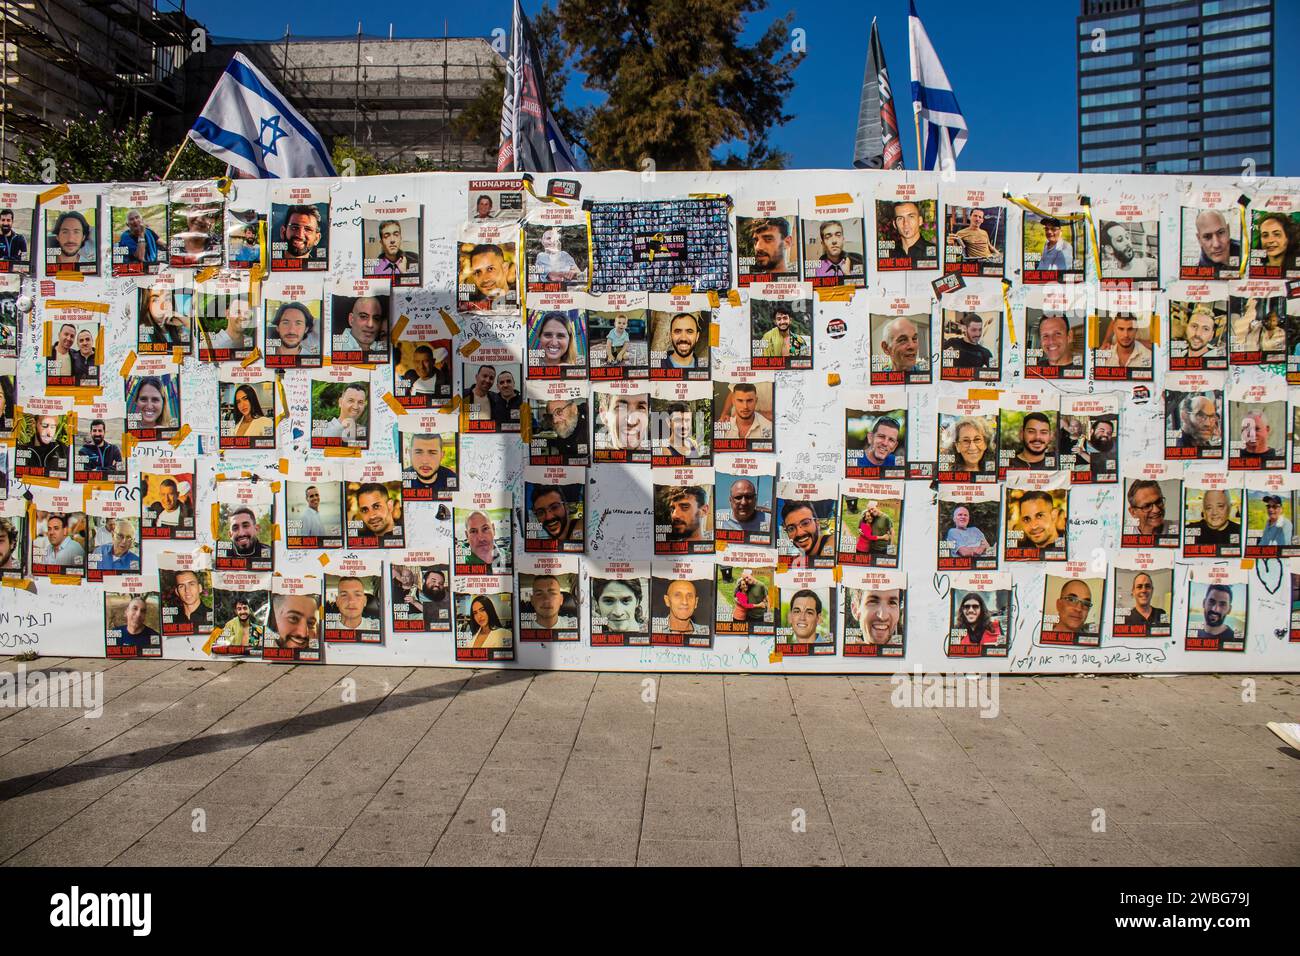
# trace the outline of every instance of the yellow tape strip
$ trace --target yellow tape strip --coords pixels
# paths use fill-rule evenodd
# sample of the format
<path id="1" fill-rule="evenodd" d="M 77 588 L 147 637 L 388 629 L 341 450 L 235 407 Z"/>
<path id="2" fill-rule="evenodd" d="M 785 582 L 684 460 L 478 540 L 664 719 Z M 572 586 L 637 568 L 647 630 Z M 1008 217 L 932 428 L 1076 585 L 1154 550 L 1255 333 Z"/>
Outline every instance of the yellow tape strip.
<path id="1" fill-rule="evenodd" d="M 481 344 L 479 340 L 475 338 L 464 344 L 459 350 L 460 354 L 465 357 L 469 357 L 480 348 Z"/>
<path id="2" fill-rule="evenodd" d="M 202 648 L 202 652 L 206 654 L 210 654 L 213 645 L 222 631 L 222 627 L 213 627 L 210 633 Z"/>
<path id="3" fill-rule="evenodd" d="M 741 304 L 741 300 L 739 292 L 737 289 L 732 289 L 727 291 L 727 299 L 729 304 L 733 307 L 739 307 Z"/>
<path id="4" fill-rule="evenodd" d="M 402 415 L 406 414 L 407 410 L 396 397 L 390 393 L 384 395 L 384 402 L 392 409 L 395 414 Z"/>
<path id="5" fill-rule="evenodd" d="M 208 281 L 215 277 L 218 273 L 217 267 L 210 266 L 197 271 L 194 276 L 194 282 L 199 283 Z"/>
<path id="6" fill-rule="evenodd" d="M 769 663 L 780 663 L 783 661 L 783 657 L 782 653 L 775 651 L 769 652 Z"/>
<path id="7" fill-rule="evenodd" d="M 715 552 L 722 552 L 727 549 L 728 543 L 722 540 L 715 541 Z"/>
<path id="8" fill-rule="evenodd" d="M 326 447 L 323 451 L 324 456 L 328 458 L 357 458 L 361 457 L 361 449 L 356 448 L 336 447 Z"/>
<path id="9" fill-rule="evenodd" d="M 458 334 L 460 330 L 460 326 L 448 311 L 440 307 L 439 312 L 449 332 L 453 335 Z"/>
<path id="10" fill-rule="evenodd" d="M 390 333 L 390 341 L 396 341 L 409 323 L 409 317 L 403 313 L 394 325 Z"/>
<path id="11" fill-rule="evenodd" d="M 0 586 L 28 590 L 33 589 L 33 582 L 29 579 L 15 579 L 14 578 L 0 578 Z"/>
<path id="12" fill-rule="evenodd" d="M 680 284 L 670 288 L 670 294 L 677 295 L 688 295 L 693 292 L 693 287 L 689 284 Z"/>
<path id="13" fill-rule="evenodd" d="M 169 440 L 169 444 L 175 448 L 181 444 L 192 431 L 190 424 L 183 424 L 177 433 Z"/>
<path id="14" fill-rule="evenodd" d="M 49 575 L 47 579 L 51 584 L 59 586 L 78 586 L 85 582 L 82 577 L 71 575 Z"/>
<path id="15" fill-rule="evenodd" d="M 841 382 L 841 376 L 837 373 L 832 373 L 827 374 L 827 385 L 833 387 L 838 386 Z"/>
<path id="16" fill-rule="evenodd" d="M 1241 226 L 1240 230 L 1242 254 L 1241 255 L 1240 277 L 1245 277 L 1247 272 L 1248 257 L 1247 250 L 1250 236 L 1248 230 L 1248 215 L 1246 206 L 1239 204 Z"/>
<path id="17" fill-rule="evenodd" d="M 53 187 L 39 194 L 37 198 L 39 204 L 45 204 L 62 195 L 70 191 L 69 185 L 65 183 Z"/>
<path id="18" fill-rule="evenodd" d="M 815 197 L 815 205 L 820 206 L 842 205 L 847 204 L 852 202 L 852 196 L 848 193 L 838 193 L 834 194 L 820 195 Z"/>
<path id="19" fill-rule="evenodd" d="M 327 566 L 330 562 L 330 558 L 328 554 L 322 552 L 318 557 L 318 561 L 322 567 Z"/>
<path id="20" fill-rule="evenodd" d="M 1086 220 L 1088 225 L 1092 256 L 1096 270 L 1096 276 L 1100 281 L 1101 273 L 1101 263 L 1099 249 L 1098 235 L 1092 211 L 1091 205 L 1089 204 L 1084 206 Z"/>
<path id="21" fill-rule="evenodd" d="M 1001 392 L 997 389 L 990 389 L 970 388 L 967 393 L 968 400 L 997 400 L 1000 396 Z"/>
<path id="22" fill-rule="evenodd" d="M 212 537 L 215 539 L 219 537 L 220 527 L 220 521 L 219 517 L 220 511 L 220 507 L 218 502 L 211 503 L 210 524 Z"/>
<path id="23" fill-rule="evenodd" d="M 259 261 L 256 268 L 250 271 L 256 274 L 258 278 L 265 278 L 269 273 L 269 267 L 267 227 L 265 220 L 260 220 L 258 224 Z"/>
<path id="24" fill-rule="evenodd" d="M 287 458 L 280 458 L 278 464 L 278 470 L 283 474 L 287 475 L 289 470 L 289 463 Z"/>
<path id="25" fill-rule="evenodd" d="M 260 360 L 262 356 L 260 350 L 255 346 L 253 350 L 245 359 L 241 360 L 241 367 L 247 367 Z"/>
<path id="26" fill-rule="evenodd" d="M 21 479 L 25 484 L 53 488 L 58 488 L 61 483 L 60 479 L 46 476 L 26 476 Z"/>
<path id="27" fill-rule="evenodd" d="M 1152 312 L 1149 316 L 1149 327 L 1150 337 L 1152 345 L 1157 346 L 1161 344 L 1162 334 L 1162 324 L 1158 315 Z"/>
<path id="28" fill-rule="evenodd" d="M 720 307 L 720 298 L 719 293 L 715 290 L 710 290 L 706 293 L 708 299 L 709 305 L 711 309 L 716 309 Z"/>
<path id="29" fill-rule="evenodd" d="M 855 287 L 849 286 L 834 286 L 830 287 L 817 287 L 816 291 L 819 301 L 828 302 L 848 302 L 852 300 L 856 291 Z"/>
<path id="30" fill-rule="evenodd" d="M 122 378 L 127 378 L 137 359 L 137 355 L 135 351 L 130 351 L 124 360 L 119 373 Z"/>
<path id="31" fill-rule="evenodd" d="M 288 404 L 282 378 L 278 376 L 276 378 L 276 388 L 280 405 L 280 410 L 275 419 L 275 425 L 278 426 L 288 415 Z M 286 460 L 281 459 L 282 463 Z"/>
<path id="32" fill-rule="evenodd" d="M 173 347 L 172 356 L 173 363 L 179 365 L 183 363 L 185 355 L 185 346 L 177 345 Z"/>
<path id="33" fill-rule="evenodd" d="M 69 270 L 57 270 L 54 276 L 56 279 L 69 282 L 83 282 L 86 278 L 81 272 Z"/>
<path id="34" fill-rule="evenodd" d="M 720 325 L 716 322 L 711 322 L 709 330 L 709 342 L 710 346 L 715 348 L 719 346 L 720 340 Z"/>
<path id="35" fill-rule="evenodd" d="M 532 426 L 531 413 L 529 402 L 523 401 L 520 407 L 520 433 L 522 441 L 526 444 L 531 442 L 531 430 Z"/>
<path id="36" fill-rule="evenodd" d="M 130 457 L 137 443 L 136 436 L 127 431 L 122 438 L 122 450 L 125 457 Z"/>
<path id="37" fill-rule="evenodd" d="M 1100 335 L 1100 324 L 1098 316 L 1090 313 L 1087 324 L 1088 347 L 1095 350 L 1099 347 Z"/>
<path id="38" fill-rule="evenodd" d="M 74 308 L 86 311 L 98 312 L 107 314 L 110 310 L 110 305 L 106 303 L 77 300 L 66 300 L 54 299 L 45 301 L 44 305 L 46 309 Z"/>
<path id="39" fill-rule="evenodd" d="M 1002 279 L 1002 293 L 1004 304 L 1004 316 L 1010 342 L 1013 345 L 1017 344 L 1017 336 L 1013 313 L 1009 299 L 1009 290 L 1011 286 L 1010 280 Z"/>

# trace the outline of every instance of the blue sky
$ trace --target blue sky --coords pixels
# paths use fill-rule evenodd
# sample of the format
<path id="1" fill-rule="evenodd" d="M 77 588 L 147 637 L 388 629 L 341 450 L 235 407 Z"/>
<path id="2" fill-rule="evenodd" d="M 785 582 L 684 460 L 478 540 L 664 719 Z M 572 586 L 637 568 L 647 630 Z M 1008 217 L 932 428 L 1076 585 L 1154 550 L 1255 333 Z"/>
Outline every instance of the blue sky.
<path id="1" fill-rule="evenodd" d="M 1077 169 L 1075 59 L 1075 20 L 1081 5 L 1075 0 L 1028 3 L 1022 0 L 917 0 L 918 10 L 947 71 L 972 133 L 958 165 L 966 170 L 1071 172 Z M 791 166 L 801 168 L 842 168 L 850 165 L 861 82 L 872 15 L 878 19 L 896 99 L 906 162 L 915 166 L 915 143 L 910 106 L 906 0 L 862 4 L 772 0 L 768 10 L 752 21 L 753 33 L 787 11 L 794 12 L 793 27 L 804 30 L 807 57 L 795 73 L 796 85 L 786 109 L 795 118 L 774 133 L 773 141 L 792 156 Z M 350 0 L 317 0 L 307 5 L 282 7 L 271 17 L 257 4 L 232 4 L 227 0 L 189 0 L 187 10 L 214 34 L 263 39 L 282 37 L 286 18 L 294 35 L 353 35 L 359 9 L 364 10 L 363 31 L 386 36 L 391 22 L 396 37 L 442 36 L 445 23 L 450 36 L 489 35 L 495 27 L 509 27 L 510 0 L 484 0 L 478 4 L 427 6 L 403 0 L 370 0 L 363 7 Z M 1295 124 L 1275 123 L 1275 164 L 1278 175 L 1300 175 L 1300 132 Z M 1295 112 L 1290 92 L 1300 89 L 1300 59 L 1283 55 L 1275 65 L 1276 114 Z M 1277 2 L 1276 37 L 1300 36 L 1300 2 Z M 565 95 L 578 104 L 588 99 L 575 80 Z M 540 7 L 540 0 L 523 0 L 526 12 Z"/>

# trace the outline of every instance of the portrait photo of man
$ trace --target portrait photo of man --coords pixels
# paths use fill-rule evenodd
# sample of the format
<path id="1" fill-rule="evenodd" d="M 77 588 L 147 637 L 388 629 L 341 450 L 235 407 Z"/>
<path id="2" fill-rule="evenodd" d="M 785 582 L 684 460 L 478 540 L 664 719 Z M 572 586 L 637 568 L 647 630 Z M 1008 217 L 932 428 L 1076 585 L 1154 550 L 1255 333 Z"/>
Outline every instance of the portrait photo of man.
<path id="1" fill-rule="evenodd" d="M 796 568 L 819 567 L 833 562 L 835 552 L 834 535 L 825 529 L 812 502 L 792 500 L 780 504 L 780 519 L 786 550 L 794 554 L 789 567 Z"/>
<path id="2" fill-rule="evenodd" d="M 462 243 L 462 262 L 459 307 L 467 311 L 491 310 L 496 307 L 513 307 L 516 300 L 517 281 L 513 243 L 507 248 L 498 243 Z"/>
<path id="3" fill-rule="evenodd" d="M 744 228 L 752 251 L 753 266 L 740 265 L 741 276 L 754 275 L 769 276 L 774 278 L 797 274 L 797 267 L 793 258 L 793 237 L 789 218 L 781 216 L 750 218 L 738 224 L 738 228 Z M 741 257 L 746 255 L 745 244 L 742 240 Z"/>
<path id="4" fill-rule="evenodd" d="M 538 486 L 526 483 L 526 494 L 531 496 L 529 531 L 528 539 L 554 542 L 560 550 L 571 550 L 564 547 L 565 543 L 581 543 L 583 539 L 583 515 L 580 501 L 571 503 L 565 489 L 557 485 L 544 485 Z"/>
<path id="5" fill-rule="evenodd" d="M 1098 230 L 1098 239 L 1101 255 L 1101 277 L 1106 278 L 1158 278 L 1158 260 L 1147 252 L 1145 224 L 1102 220 Z M 1159 227 L 1153 221 L 1149 225 L 1154 229 Z"/>
<path id="6" fill-rule="evenodd" d="M 960 334 L 943 340 L 944 366 L 959 369 L 987 369 L 993 367 L 994 353 L 982 343 L 985 330 L 985 319 L 978 312 L 957 312 L 955 322 Z"/>
<path id="7" fill-rule="evenodd" d="M 1232 517 L 1238 506 L 1226 490 L 1210 489 L 1203 492 L 1199 504 L 1200 518 L 1185 523 L 1185 535 L 1188 545 L 1203 546 L 1214 546 L 1217 554 L 1220 548 L 1236 553 L 1241 549 L 1241 523 Z M 1189 512 L 1195 503 L 1195 496 L 1189 492 Z"/>
<path id="8" fill-rule="evenodd" d="M 272 244 L 278 247 L 272 259 L 272 269 L 276 269 L 276 259 L 291 261 L 282 265 L 298 268 L 297 261 L 312 259 L 325 259 L 326 246 L 322 246 L 317 252 L 323 237 L 321 204 L 297 204 L 287 206 L 277 232 L 278 242 Z M 278 218 L 279 204 L 273 204 L 273 218 Z"/>
<path id="9" fill-rule="evenodd" d="M 718 495 L 727 502 L 727 507 L 717 511 L 717 528 L 719 532 L 734 532 L 742 534 L 745 541 L 770 543 L 772 530 L 770 497 L 771 477 L 729 477 L 719 472 Z M 759 485 L 765 485 L 769 490 L 760 503 Z"/>

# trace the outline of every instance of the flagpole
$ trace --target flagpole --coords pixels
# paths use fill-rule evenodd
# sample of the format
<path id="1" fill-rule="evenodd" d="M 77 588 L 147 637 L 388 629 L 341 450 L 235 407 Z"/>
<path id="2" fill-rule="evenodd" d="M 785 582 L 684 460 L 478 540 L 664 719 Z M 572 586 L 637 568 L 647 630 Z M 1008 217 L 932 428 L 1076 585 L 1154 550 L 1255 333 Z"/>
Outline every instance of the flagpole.
<path id="1" fill-rule="evenodd" d="M 162 177 L 162 181 L 167 181 L 172 170 L 190 138 L 187 134 L 183 139 L 181 144 L 172 159 Z"/>

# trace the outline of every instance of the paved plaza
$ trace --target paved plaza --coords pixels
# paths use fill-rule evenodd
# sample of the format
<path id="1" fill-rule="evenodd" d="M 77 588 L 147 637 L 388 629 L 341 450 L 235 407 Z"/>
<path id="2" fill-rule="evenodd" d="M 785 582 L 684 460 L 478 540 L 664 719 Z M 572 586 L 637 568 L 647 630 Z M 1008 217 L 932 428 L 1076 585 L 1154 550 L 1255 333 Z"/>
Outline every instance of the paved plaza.
<path id="1" fill-rule="evenodd" d="M 40 658 L 22 665 L 30 672 L 104 672 L 105 712 L 92 720 L 73 709 L 0 708 L 0 860 L 6 865 L 971 865 L 1295 865 L 1300 863 L 1300 756 L 1268 732 L 1265 722 L 1300 720 L 1300 675 L 1255 676 L 1253 696 L 1241 675 L 1130 677 L 1011 677 L 1000 680 L 996 718 L 972 708 L 895 708 L 889 676 L 781 676 L 662 675 Z M 0 671 L 20 666 L 3 657 Z"/>

